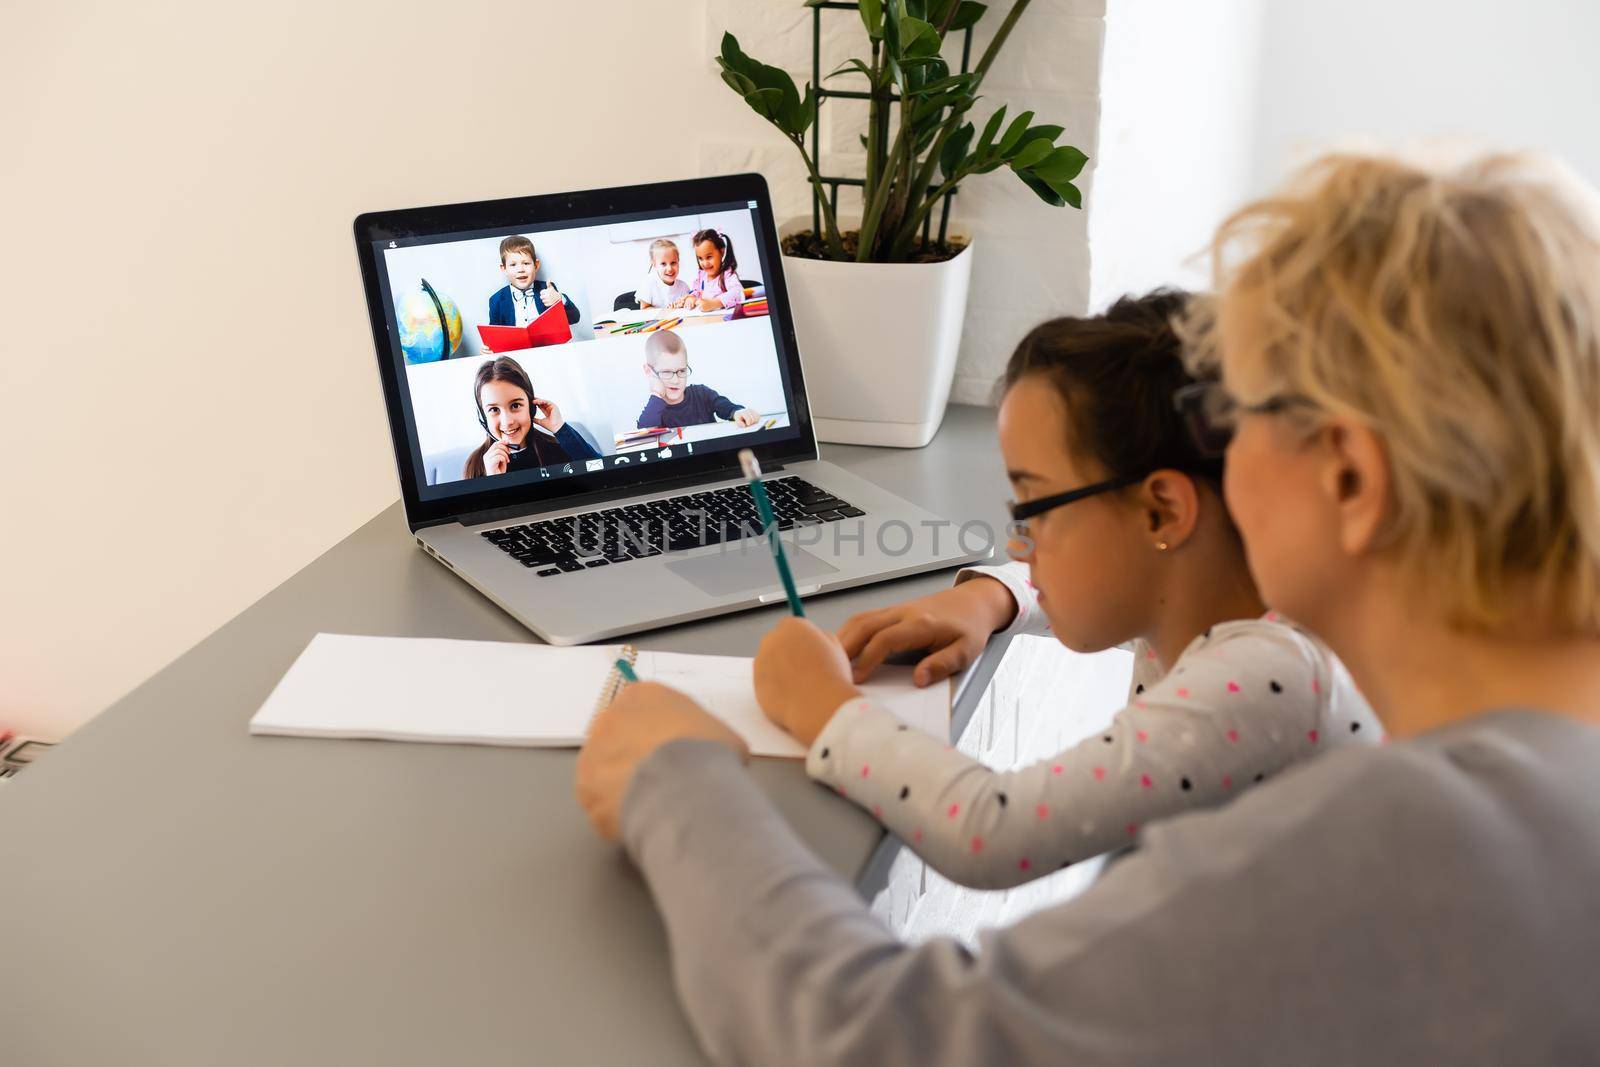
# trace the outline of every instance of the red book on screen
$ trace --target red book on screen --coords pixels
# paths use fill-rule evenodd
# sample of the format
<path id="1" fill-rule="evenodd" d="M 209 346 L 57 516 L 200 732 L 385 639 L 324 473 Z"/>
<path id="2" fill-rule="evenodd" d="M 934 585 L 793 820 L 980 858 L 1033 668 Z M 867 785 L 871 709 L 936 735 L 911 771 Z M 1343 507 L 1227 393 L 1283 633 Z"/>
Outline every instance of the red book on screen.
<path id="1" fill-rule="evenodd" d="M 482 344 L 495 353 L 501 353 L 565 343 L 571 340 L 572 334 L 563 303 L 557 303 L 548 308 L 525 327 L 513 326 L 479 325 L 478 330 Z"/>

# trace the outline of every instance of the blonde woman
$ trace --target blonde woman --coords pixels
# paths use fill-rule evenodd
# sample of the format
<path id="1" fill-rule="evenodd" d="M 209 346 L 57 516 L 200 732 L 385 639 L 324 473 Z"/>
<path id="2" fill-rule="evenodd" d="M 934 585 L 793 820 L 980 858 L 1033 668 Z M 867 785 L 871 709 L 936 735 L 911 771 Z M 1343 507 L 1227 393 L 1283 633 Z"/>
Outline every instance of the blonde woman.
<path id="1" fill-rule="evenodd" d="M 1600 965 L 1600 212 L 1592 192 L 1552 166 L 1508 156 L 1438 171 L 1374 158 L 1327 159 L 1278 196 L 1244 209 L 1222 227 L 1219 299 L 1193 323 L 1196 342 L 1222 366 L 1224 388 L 1191 408 L 1198 436 L 1215 444 L 1232 433 L 1224 490 L 1264 600 L 1317 630 L 1348 666 L 1395 738 L 1382 749 L 1348 749 L 1294 769 L 1223 809 L 1162 822 L 1082 897 L 987 936 L 976 952 L 949 941 L 902 945 L 796 839 L 741 768 L 742 746 L 687 698 L 661 686 L 634 686 L 594 723 L 579 765 L 579 794 L 601 831 L 621 835 L 665 916 L 681 996 L 698 1036 L 718 1063 L 1576 1063 L 1600 1060 L 1594 985 Z M 785 620 L 762 644 L 755 681 L 764 704 L 801 703 L 850 675 L 838 643 L 801 620 Z"/>

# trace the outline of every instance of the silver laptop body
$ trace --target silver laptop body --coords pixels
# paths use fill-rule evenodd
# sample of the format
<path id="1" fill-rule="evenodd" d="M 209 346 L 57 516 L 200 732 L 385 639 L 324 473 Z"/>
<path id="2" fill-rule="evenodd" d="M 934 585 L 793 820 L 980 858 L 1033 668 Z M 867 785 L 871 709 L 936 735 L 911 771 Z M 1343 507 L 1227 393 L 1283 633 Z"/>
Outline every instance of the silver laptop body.
<path id="1" fill-rule="evenodd" d="M 737 175 L 626 188 L 364 214 L 355 229 L 408 522 L 421 548 L 550 644 L 584 643 L 781 601 L 785 596 L 736 462 L 739 448 L 755 450 L 783 519 L 781 536 L 802 597 L 984 559 L 991 545 L 963 542 L 949 522 L 817 456 L 766 187 L 759 175 Z M 634 425 L 677 410 L 650 400 L 657 359 L 670 343 L 631 323 L 627 284 L 661 274 L 662 240 L 677 246 L 680 258 L 709 250 L 694 238 L 712 231 L 736 253 L 744 286 L 729 311 L 654 327 L 677 331 L 694 370 L 675 379 L 669 351 L 666 385 L 708 378 L 762 398 L 759 422 L 747 430 L 722 417 L 676 430 Z M 538 291 L 553 282 L 575 316 L 570 342 L 508 353 L 483 351 L 476 327 L 505 314 L 507 299 L 529 301 L 526 290 L 513 290 L 516 255 L 494 256 L 516 234 L 537 247 Z M 509 355 L 537 393 L 553 390 L 570 430 L 558 437 L 517 423 L 499 401 L 520 391 L 481 382 L 486 362 Z M 510 425 L 572 450 L 545 467 L 468 478 L 461 453 L 490 449 Z M 660 433 L 642 446 L 628 434 Z"/>

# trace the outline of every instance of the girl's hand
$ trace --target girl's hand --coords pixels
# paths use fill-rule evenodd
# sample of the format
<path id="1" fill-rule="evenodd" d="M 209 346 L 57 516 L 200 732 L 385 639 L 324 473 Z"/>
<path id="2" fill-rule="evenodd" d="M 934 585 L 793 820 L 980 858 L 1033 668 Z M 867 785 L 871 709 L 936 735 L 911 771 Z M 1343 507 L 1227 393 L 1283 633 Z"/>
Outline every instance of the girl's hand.
<path id="1" fill-rule="evenodd" d="M 759 420 L 759 414 L 751 409 L 745 408 L 734 412 L 733 421 L 741 427 L 750 427 L 755 425 Z"/>
<path id="2" fill-rule="evenodd" d="M 484 461 L 485 473 L 489 475 L 496 475 L 505 473 L 509 467 L 510 451 L 509 446 L 503 441 L 497 439 L 484 454 Z"/>
<path id="3" fill-rule="evenodd" d="M 792 617 L 783 619 L 763 638 L 754 663 L 754 685 L 757 699 L 767 717 L 808 747 L 843 703 L 861 695 L 852 682 L 850 664 L 836 638 L 804 619 Z"/>
<path id="4" fill-rule="evenodd" d="M 533 421 L 553 434 L 559 431 L 566 422 L 558 407 L 554 402 L 537 398 L 533 398 L 530 402 L 536 413 L 533 417 Z"/>
<path id="5" fill-rule="evenodd" d="M 741 737 L 683 693 L 661 684 L 642 682 L 625 686 L 613 702 L 591 720 L 587 738 L 576 760 L 576 796 L 599 834 L 613 841 L 619 836 L 621 807 L 638 766 L 659 747 L 674 740 L 692 738 L 721 743 L 747 761 L 749 749 Z"/>
<path id="6" fill-rule="evenodd" d="M 700 311 L 710 311 L 719 309 L 723 306 L 720 300 L 711 298 L 701 297 L 696 302 L 697 306 Z"/>
<path id="7" fill-rule="evenodd" d="M 980 576 L 947 590 L 887 608 L 852 616 L 837 634 L 843 651 L 854 661 L 853 681 L 862 683 L 891 654 L 928 648 L 929 654 L 916 665 L 912 678 L 917 686 L 926 686 L 942 680 L 968 667 L 983 650 L 990 635 L 1010 624 L 1017 610 L 1013 597 L 1000 581 Z"/>

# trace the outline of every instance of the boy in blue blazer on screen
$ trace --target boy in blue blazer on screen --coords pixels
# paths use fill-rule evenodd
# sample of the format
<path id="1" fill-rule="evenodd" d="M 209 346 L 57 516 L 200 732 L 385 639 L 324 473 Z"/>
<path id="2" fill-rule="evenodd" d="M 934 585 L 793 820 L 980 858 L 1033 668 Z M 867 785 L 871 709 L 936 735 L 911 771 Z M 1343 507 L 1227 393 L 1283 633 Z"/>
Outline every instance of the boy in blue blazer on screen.
<path id="1" fill-rule="evenodd" d="M 559 291 L 552 280 L 547 279 L 541 288 L 535 280 L 539 265 L 533 243 L 527 237 L 515 235 L 503 239 L 500 244 L 500 268 L 509 283 L 491 296 L 489 302 L 489 324 L 499 326 L 526 326 L 558 301 L 564 304 L 569 324 L 577 323 L 581 314 L 574 303 Z"/>

